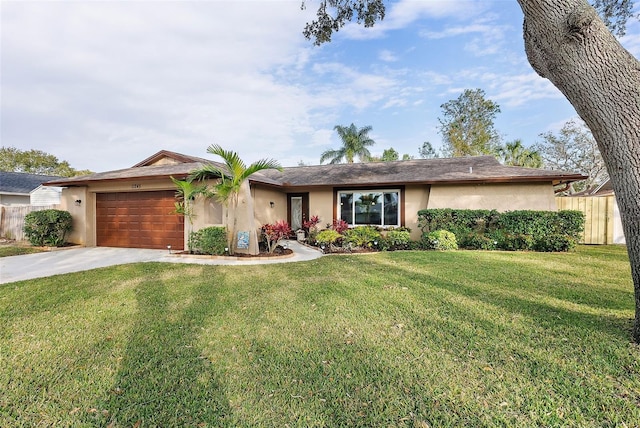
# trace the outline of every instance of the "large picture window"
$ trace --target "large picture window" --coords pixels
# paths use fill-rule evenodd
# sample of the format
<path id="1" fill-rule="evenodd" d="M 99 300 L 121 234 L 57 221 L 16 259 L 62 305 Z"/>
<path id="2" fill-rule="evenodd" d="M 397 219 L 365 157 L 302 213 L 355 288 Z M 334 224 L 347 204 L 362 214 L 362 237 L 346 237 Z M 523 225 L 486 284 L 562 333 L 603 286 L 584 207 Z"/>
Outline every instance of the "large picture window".
<path id="1" fill-rule="evenodd" d="M 364 225 L 389 226 L 400 226 L 400 190 L 370 190 L 365 191 L 338 191 L 339 208 L 338 206 L 339 217 L 351 226 Z"/>

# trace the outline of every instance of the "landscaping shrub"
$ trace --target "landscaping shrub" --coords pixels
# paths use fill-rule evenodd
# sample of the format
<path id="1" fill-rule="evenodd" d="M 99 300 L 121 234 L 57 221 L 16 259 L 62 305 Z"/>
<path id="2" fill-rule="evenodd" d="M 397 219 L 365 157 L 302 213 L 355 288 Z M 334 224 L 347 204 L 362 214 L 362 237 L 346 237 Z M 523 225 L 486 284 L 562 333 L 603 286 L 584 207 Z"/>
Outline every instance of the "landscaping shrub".
<path id="1" fill-rule="evenodd" d="M 536 251 L 545 252 L 565 252 L 574 249 L 577 244 L 577 240 L 574 238 L 566 234 L 552 234 L 540 238 L 535 241 L 532 248 Z"/>
<path id="2" fill-rule="evenodd" d="M 189 246 L 192 252 L 199 254 L 218 255 L 224 255 L 227 247 L 227 232 L 225 227 L 214 226 L 201 229 L 196 232 L 192 232 L 189 239 Z"/>
<path id="3" fill-rule="evenodd" d="M 481 233 L 474 232 L 470 232 L 463 235 L 461 240 L 458 243 L 459 247 L 462 248 L 476 250 L 492 250 L 496 249 L 497 245 L 497 241 L 493 237 L 485 235 Z"/>
<path id="4" fill-rule="evenodd" d="M 368 248 L 372 248 L 375 242 L 381 242 L 382 238 L 381 234 L 375 227 L 369 226 L 362 226 L 349 229 L 344 233 L 344 238 L 345 242 L 350 244 L 355 247 Z"/>
<path id="5" fill-rule="evenodd" d="M 437 230 L 423 235 L 423 241 L 425 248 L 429 249 L 445 251 L 448 250 L 454 250 L 458 249 L 458 246 L 455 234 L 449 231 L 445 230 Z"/>
<path id="6" fill-rule="evenodd" d="M 497 247 L 498 249 L 510 251 L 527 250 L 533 249 L 534 240 L 531 235 L 519 234 L 505 233 L 501 231 L 493 235 L 497 243 Z"/>
<path id="7" fill-rule="evenodd" d="M 395 229 L 387 231 L 387 236 L 382 239 L 382 249 L 397 250 L 405 249 L 409 249 L 409 245 L 411 242 L 410 232 L 406 230 Z"/>
<path id="8" fill-rule="evenodd" d="M 331 228 L 340 234 L 342 234 L 349 229 L 349 226 L 347 222 L 341 219 L 337 220 L 334 220 L 331 226 Z"/>
<path id="9" fill-rule="evenodd" d="M 448 208 L 444 209 L 427 209 L 418 211 L 418 226 L 422 229 L 423 233 L 427 233 L 438 230 L 447 230 L 453 232 L 459 238 L 464 234 L 471 232 L 484 233 L 490 232 L 496 229 L 500 214 L 495 210 L 473 210 L 451 209 Z"/>
<path id="10" fill-rule="evenodd" d="M 274 224 L 267 224 L 262 227 L 261 234 L 266 244 L 269 253 L 273 253 L 275 250 L 280 240 L 289 236 L 292 231 L 287 221 L 283 220 L 279 220 Z"/>
<path id="11" fill-rule="evenodd" d="M 329 248 L 338 241 L 344 237 L 339 233 L 334 230 L 330 229 L 326 229 L 319 232 L 316 236 L 316 242 L 321 246 L 325 246 Z"/>
<path id="12" fill-rule="evenodd" d="M 498 248 L 508 250 L 567 251 L 575 247 L 584 228 L 584 214 L 579 211 L 543 211 L 523 210 L 500 213 L 494 210 L 427 209 L 419 211 L 419 225 L 425 234 L 437 229 L 448 230 L 454 233 L 461 247 L 473 249 L 489 249 Z"/>
<path id="13" fill-rule="evenodd" d="M 315 238 L 318 232 L 318 228 L 317 227 L 320 222 L 319 216 L 315 215 L 308 220 L 303 222 L 302 228 L 307 234 L 307 242 L 312 243 L 316 242 Z"/>
<path id="14" fill-rule="evenodd" d="M 54 209 L 35 211 L 26 215 L 25 218 L 23 230 L 30 243 L 35 246 L 50 246 L 61 247 L 66 243 L 65 239 L 67 233 L 71 231 L 72 227 L 72 218 L 70 212 Z"/>

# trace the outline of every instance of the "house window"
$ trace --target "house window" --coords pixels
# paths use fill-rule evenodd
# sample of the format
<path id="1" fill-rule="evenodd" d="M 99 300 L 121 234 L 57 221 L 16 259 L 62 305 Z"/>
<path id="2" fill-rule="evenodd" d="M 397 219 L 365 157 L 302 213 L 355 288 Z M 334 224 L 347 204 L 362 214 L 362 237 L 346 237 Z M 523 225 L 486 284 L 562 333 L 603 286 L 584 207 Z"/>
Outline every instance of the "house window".
<path id="1" fill-rule="evenodd" d="M 400 226 L 400 190 L 367 190 L 365 191 L 342 191 L 338 192 L 338 198 L 339 202 L 338 211 L 338 217 L 346 222 L 351 226 L 365 225 L 388 226 Z"/>

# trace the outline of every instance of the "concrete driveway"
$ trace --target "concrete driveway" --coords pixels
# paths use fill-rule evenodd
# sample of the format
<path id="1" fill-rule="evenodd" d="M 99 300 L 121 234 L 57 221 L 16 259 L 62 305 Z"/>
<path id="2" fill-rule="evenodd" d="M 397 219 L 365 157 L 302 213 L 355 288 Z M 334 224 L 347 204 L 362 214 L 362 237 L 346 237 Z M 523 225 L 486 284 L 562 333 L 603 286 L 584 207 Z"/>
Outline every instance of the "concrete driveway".
<path id="1" fill-rule="evenodd" d="M 235 260 L 227 258 L 199 258 L 179 257 L 170 255 L 167 250 L 137 249 L 98 247 L 84 247 L 64 249 L 55 251 L 0 258 L 0 283 L 5 283 L 45 277 L 60 274 L 83 271 L 103 267 L 131 263 L 156 261 L 160 262 L 227 265 L 267 264 L 274 263 L 282 263 L 311 260 L 323 256 L 319 251 L 302 245 L 294 241 L 289 241 L 288 245 L 294 252 L 292 257 L 279 257 L 267 259 L 243 259 Z"/>

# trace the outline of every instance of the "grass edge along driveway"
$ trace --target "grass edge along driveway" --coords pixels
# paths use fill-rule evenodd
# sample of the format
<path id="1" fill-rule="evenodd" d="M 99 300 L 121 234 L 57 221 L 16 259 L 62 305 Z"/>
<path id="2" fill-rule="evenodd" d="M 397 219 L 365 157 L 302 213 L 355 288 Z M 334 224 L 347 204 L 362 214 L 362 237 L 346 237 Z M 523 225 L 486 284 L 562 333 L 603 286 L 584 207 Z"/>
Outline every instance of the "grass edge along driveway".
<path id="1" fill-rule="evenodd" d="M 142 263 L 0 285 L 0 427 L 39 425 L 137 427 L 166 426 L 227 427 L 442 426 L 637 426 L 640 419 L 640 350 L 629 341 L 633 315 L 633 288 L 624 247 L 582 247 L 570 254 L 487 252 L 403 252 L 327 257 L 307 263 L 253 266 L 206 266 Z"/>

